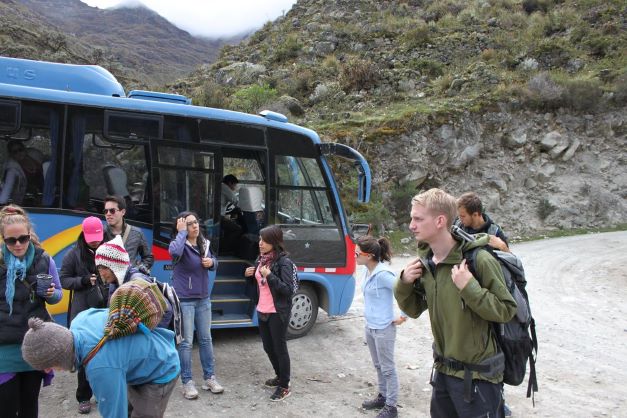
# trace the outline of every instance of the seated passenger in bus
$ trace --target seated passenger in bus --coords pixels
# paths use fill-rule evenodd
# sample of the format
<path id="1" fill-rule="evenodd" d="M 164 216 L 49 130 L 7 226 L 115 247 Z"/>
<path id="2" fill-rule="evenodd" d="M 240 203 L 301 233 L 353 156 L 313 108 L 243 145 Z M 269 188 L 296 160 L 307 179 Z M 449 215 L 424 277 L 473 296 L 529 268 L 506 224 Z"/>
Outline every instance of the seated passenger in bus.
<path id="1" fill-rule="evenodd" d="M 23 203 L 28 185 L 28 181 L 26 176 L 26 172 L 22 166 L 21 162 L 27 158 L 26 149 L 21 141 L 14 141 L 7 143 L 7 152 L 9 157 L 5 163 L 2 172 L 2 183 L 0 186 L 0 205 L 5 205 L 10 202 L 20 205 Z"/>

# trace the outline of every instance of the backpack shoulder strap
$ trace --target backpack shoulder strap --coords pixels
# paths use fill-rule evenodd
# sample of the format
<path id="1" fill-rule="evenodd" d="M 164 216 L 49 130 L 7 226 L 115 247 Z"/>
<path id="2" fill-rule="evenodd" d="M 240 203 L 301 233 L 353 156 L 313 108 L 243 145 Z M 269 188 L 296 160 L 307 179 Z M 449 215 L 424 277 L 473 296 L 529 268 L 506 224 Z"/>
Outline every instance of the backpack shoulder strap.
<path id="1" fill-rule="evenodd" d="M 130 234 L 132 227 L 131 225 L 125 223 L 125 229 L 122 238 L 124 244 L 126 244 L 128 238 Z"/>
<path id="2" fill-rule="evenodd" d="M 477 254 L 481 247 L 475 247 L 471 249 L 463 252 L 463 256 L 466 261 L 466 264 L 469 270 L 475 279 L 482 285 L 482 279 L 478 276 L 476 266 Z"/>

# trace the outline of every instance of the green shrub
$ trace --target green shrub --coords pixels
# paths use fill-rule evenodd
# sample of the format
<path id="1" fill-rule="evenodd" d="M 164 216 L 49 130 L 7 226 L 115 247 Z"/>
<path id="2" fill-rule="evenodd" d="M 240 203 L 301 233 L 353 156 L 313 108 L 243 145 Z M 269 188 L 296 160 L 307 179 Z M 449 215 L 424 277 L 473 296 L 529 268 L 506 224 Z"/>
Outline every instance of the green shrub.
<path id="1" fill-rule="evenodd" d="M 527 84 L 527 91 L 526 104 L 533 108 L 545 111 L 557 109 L 561 106 L 561 99 L 563 88 L 552 79 L 548 73 L 544 72 L 531 78 Z"/>
<path id="2" fill-rule="evenodd" d="M 412 49 L 419 48 L 425 46 L 431 42 L 431 30 L 428 24 L 423 21 L 419 21 L 411 30 L 407 31 L 403 37 L 403 41 L 404 41 L 408 49 Z"/>
<path id="3" fill-rule="evenodd" d="M 212 81 L 207 81 L 198 89 L 198 93 L 194 97 L 194 102 L 201 106 L 220 108 L 229 108 L 229 99 L 224 87 Z"/>
<path id="4" fill-rule="evenodd" d="M 562 89 L 561 99 L 563 106 L 576 110 L 582 111 L 587 110 L 593 110 L 597 108 L 602 98 L 602 94 L 603 94 L 600 81 L 596 79 L 573 79 L 560 82 Z"/>
<path id="5" fill-rule="evenodd" d="M 279 45 L 275 50 L 273 58 L 275 62 L 279 63 L 284 62 L 297 57 L 301 47 L 296 36 L 294 35 L 288 35 L 284 42 Z"/>
<path id="6" fill-rule="evenodd" d="M 340 87 L 346 92 L 372 89 L 378 82 L 380 78 L 380 71 L 377 65 L 370 61 L 357 58 L 351 58 L 342 66 L 340 74 Z"/>
<path id="7" fill-rule="evenodd" d="M 552 205 L 548 199 L 544 198 L 538 204 L 537 214 L 539 218 L 543 221 L 551 214 L 557 209 L 554 205 Z"/>
<path id="8" fill-rule="evenodd" d="M 444 74 L 444 68 L 443 64 L 438 61 L 433 60 L 424 58 L 420 59 L 412 59 L 409 63 L 409 67 L 420 72 L 422 76 L 423 75 L 434 78 L 434 77 L 438 77 Z"/>
<path id="9" fill-rule="evenodd" d="M 248 113 L 256 113 L 265 104 L 275 99 L 278 95 L 277 91 L 266 84 L 262 85 L 254 85 L 240 89 L 233 96 L 230 107 L 234 110 L 236 110 Z"/>

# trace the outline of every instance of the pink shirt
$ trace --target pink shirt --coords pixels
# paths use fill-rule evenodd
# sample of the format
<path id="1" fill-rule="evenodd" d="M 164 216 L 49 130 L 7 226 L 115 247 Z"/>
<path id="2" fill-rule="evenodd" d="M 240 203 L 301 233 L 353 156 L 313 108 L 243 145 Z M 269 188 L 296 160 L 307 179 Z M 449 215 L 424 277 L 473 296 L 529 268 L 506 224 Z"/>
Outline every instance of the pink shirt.
<path id="1" fill-rule="evenodd" d="M 267 282 L 263 277 L 260 272 L 258 267 L 255 272 L 255 277 L 257 281 L 259 293 L 259 300 L 257 306 L 257 311 L 264 313 L 276 313 L 272 295 Z"/>

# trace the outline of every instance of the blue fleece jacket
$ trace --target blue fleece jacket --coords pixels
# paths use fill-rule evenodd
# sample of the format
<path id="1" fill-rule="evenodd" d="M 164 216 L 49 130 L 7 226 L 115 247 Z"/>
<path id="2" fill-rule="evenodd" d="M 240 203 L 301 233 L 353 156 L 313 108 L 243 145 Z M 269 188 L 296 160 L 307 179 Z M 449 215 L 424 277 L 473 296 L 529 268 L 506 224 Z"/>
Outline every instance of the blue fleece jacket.
<path id="1" fill-rule="evenodd" d="M 209 274 L 209 270 L 216 270 L 218 263 L 217 259 L 207 247 L 205 254 L 201 255 L 197 249 L 187 242 L 187 230 L 178 231 L 177 237 L 169 244 L 169 252 L 173 259 L 177 260 L 174 265 L 172 280 L 172 285 L 180 299 L 199 299 L 209 297 L 213 287 L 215 279 Z M 206 270 L 202 265 L 201 257 L 211 257 L 213 261 L 212 267 Z"/>
<path id="2" fill-rule="evenodd" d="M 362 290 L 364 298 L 364 315 L 367 327 L 373 329 L 384 329 L 395 319 L 393 290 L 396 279 L 394 272 L 385 264 L 380 261 L 371 274 L 366 268 L 364 279 L 362 285 Z"/>
<path id="3" fill-rule="evenodd" d="M 148 334 L 140 332 L 120 338 L 107 341 L 87 365 L 86 375 L 97 401 L 100 414 L 105 418 L 128 417 L 127 385 L 139 385 L 147 383 L 164 384 L 176 379 L 180 372 L 180 363 L 174 340 L 174 333 L 168 329 L 156 328 Z M 102 337 L 108 316 L 108 309 L 92 309 L 79 313 L 71 323 L 77 366 L 81 362 Z"/>

